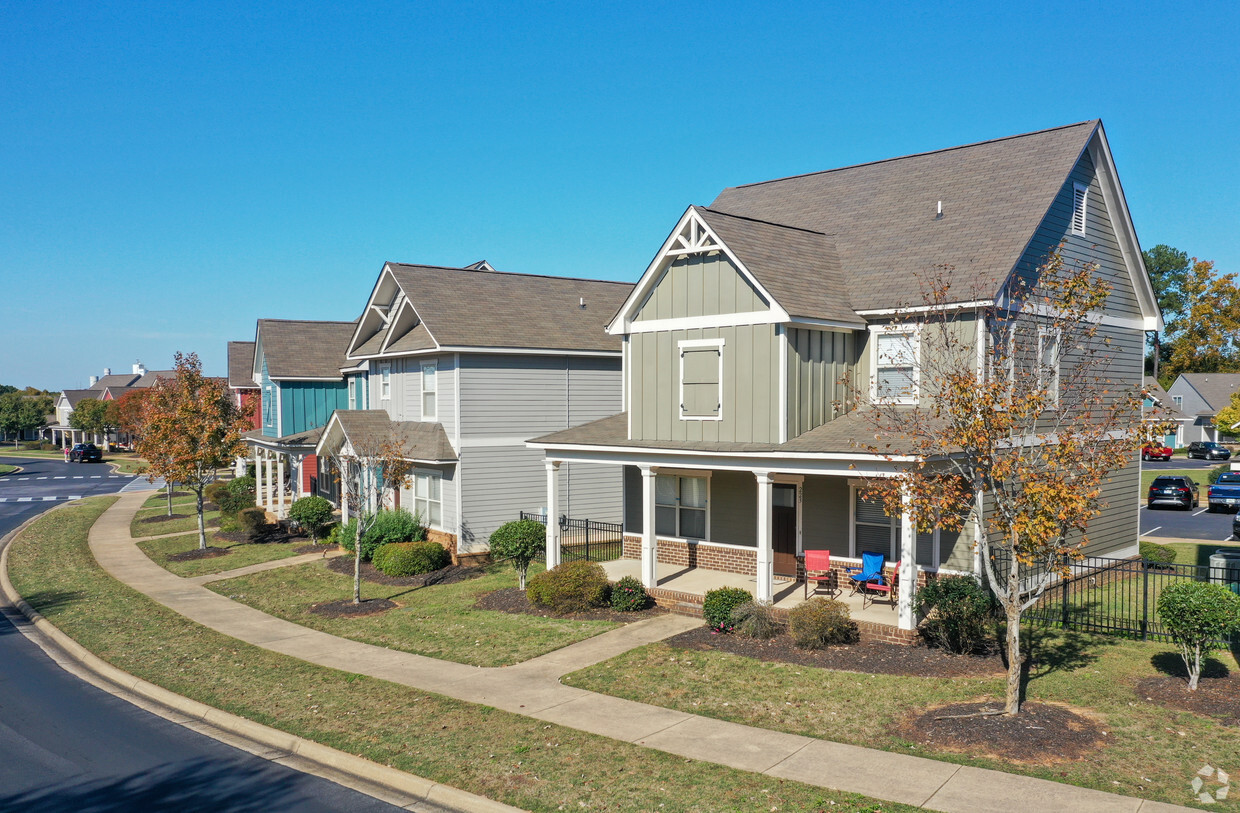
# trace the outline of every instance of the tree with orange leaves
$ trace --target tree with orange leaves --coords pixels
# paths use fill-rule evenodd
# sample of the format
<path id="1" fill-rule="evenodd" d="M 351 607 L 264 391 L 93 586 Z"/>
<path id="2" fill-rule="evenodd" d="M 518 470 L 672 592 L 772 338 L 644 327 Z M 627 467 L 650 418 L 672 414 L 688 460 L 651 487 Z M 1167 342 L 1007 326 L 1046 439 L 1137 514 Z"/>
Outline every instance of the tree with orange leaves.
<path id="1" fill-rule="evenodd" d="M 414 466 L 403 443 L 393 434 L 386 437 L 362 437 L 351 439 L 331 458 L 340 486 L 341 497 L 355 512 L 354 557 L 355 561 L 353 604 L 361 604 L 360 569 L 364 537 L 373 526 L 381 509 L 392 500 L 393 495 L 408 484 Z"/>
<path id="2" fill-rule="evenodd" d="M 1093 263 L 1070 264 L 1054 251 L 1034 273 L 1013 276 L 993 306 L 960 308 L 952 303 L 983 301 L 992 297 L 953 294 L 949 281 L 951 269 L 940 268 L 924 281 L 921 304 L 897 309 L 894 335 L 908 337 L 904 350 L 888 342 L 885 352 L 909 363 L 903 375 L 857 389 L 858 414 L 867 416 L 875 438 L 859 445 L 890 460 L 911 458 L 897 477 L 866 481 L 866 495 L 882 500 L 890 516 L 910 511 L 920 532 L 958 531 L 973 521 L 984 573 L 1005 614 L 1008 676 L 1004 714 L 1020 711 L 1022 661 L 1019 621 L 1056 578 L 1066 578 L 1088 542 L 1087 524 L 1104 509 L 1103 487 L 1113 471 L 1132 463 L 1145 435 L 1142 420 L 1141 351 L 1116 347 L 1101 329 L 1099 317 L 1110 290 Z"/>
<path id="3" fill-rule="evenodd" d="M 115 424 L 120 430 L 133 438 L 139 438 L 143 432 L 142 427 L 145 397 L 149 393 L 149 389 L 130 389 L 114 402 L 115 406 Z"/>
<path id="4" fill-rule="evenodd" d="M 140 424 L 142 431 L 137 450 L 150 464 L 149 480 L 159 477 L 185 486 L 195 493 L 198 521 L 199 549 L 206 549 L 205 526 L 203 512 L 205 487 L 216 479 L 216 471 L 245 451 L 240 434 L 248 429 L 251 407 L 244 410 L 236 406 L 225 383 L 202 375 L 201 364 L 195 352 L 183 356 L 179 351 L 175 356 L 176 377 L 159 381 L 146 395 Z"/>

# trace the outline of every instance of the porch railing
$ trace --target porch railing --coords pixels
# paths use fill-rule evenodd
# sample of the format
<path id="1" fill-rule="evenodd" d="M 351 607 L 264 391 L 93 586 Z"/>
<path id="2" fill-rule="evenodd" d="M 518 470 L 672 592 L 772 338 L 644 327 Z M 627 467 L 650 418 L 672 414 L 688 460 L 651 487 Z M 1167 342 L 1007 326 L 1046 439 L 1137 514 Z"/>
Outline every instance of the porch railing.
<path id="1" fill-rule="evenodd" d="M 599 562 L 609 561 L 621 558 L 623 554 L 623 524 L 603 522 L 586 519 L 571 519 L 563 515 L 559 519 L 561 561 L 587 560 Z M 531 520 L 547 525 L 546 513 L 521 511 L 519 517 L 523 520 Z M 545 549 L 536 557 L 540 561 L 545 561 Z"/>
<path id="2" fill-rule="evenodd" d="M 1226 585 L 1233 591 L 1240 592 L 1240 573 L 1234 568 L 1222 568 L 1199 564 L 1178 564 L 1158 565 L 1140 558 L 1124 559 L 1101 557 L 1087 557 L 1077 562 L 1064 562 L 1071 568 L 1071 575 L 1065 579 L 1055 575 L 1036 604 L 1026 611 L 1025 618 L 1036 624 L 1080 631 L 1108 634 L 1145 640 L 1170 641 L 1171 637 L 1162 620 L 1157 605 L 1158 597 L 1165 588 L 1182 581 L 1212 581 Z M 997 573 L 1006 575 L 1011 553 L 1005 551 L 996 551 L 994 555 Z M 1045 571 L 1042 567 L 1028 567 L 1021 565 L 1021 577 L 1029 586 Z"/>

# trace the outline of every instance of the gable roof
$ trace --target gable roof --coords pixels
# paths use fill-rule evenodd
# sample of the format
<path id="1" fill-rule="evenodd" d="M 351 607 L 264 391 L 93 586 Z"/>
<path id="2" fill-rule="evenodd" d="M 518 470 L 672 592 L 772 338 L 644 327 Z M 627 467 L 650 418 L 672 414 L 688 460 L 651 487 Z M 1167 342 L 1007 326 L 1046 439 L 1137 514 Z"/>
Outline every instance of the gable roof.
<path id="1" fill-rule="evenodd" d="M 457 456 L 442 425 L 437 422 L 393 421 L 385 410 L 336 410 L 324 429 L 316 447 L 316 454 L 332 454 L 342 448 L 346 440 L 355 448 L 376 449 L 391 439 L 402 446 L 407 459 L 430 462 L 448 462 L 457 460 Z"/>
<path id="2" fill-rule="evenodd" d="M 110 374 L 101 377 L 92 385 L 88 389 L 93 390 L 102 391 L 110 387 L 131 387 L 141 376 L 134 374 Z"/>
<path id="3" fill-rule="evenodd" d="M 865 322 L 849 306 L 849 293 L 835 245 L 828 236 L 820 232 L 762 221 L 701 207 L 691 207 L 739 259 L 746 268 L 791 316 L 841 322 L 864 328 Z"/>
<path id="4" fill-rule="evenodd" d="M 149 371 L 130 385 L 133 388 L 150 388 L 160 381 L 166 379 L 172 379 L 176 377 L 176 370 L 162 370 L 158 371 Z"/>
<path id="5" fill-rule="evenodd" d="M 259 319 L 257 327 L 257 343 L 267 364 L 268 375 L 273 379 L 342 379 L 341 368 L 347 365 L 345 354 L 356 322 Z"/>
<path id="6" fill-rule="evenodd" d="M 1240 373 L 1183 373 L 1180 377 L 1204 399 L 1215 414 L 1229 404 L 1233 393 L 1240 390 Z"/>
<path id="7" fill-rule="evenodd" d="M 63 397 L 68 401 L 70 408 L 75 408 L 80 401 L 86 398 L 101 399 L 102 394 L 100 391 L 91 389 L 67 389 L 62 392 Z"/>
<path id="8" fill-rule="evenodd" d="M 394 311 L 374 336 L 355 337 L 350 357 L 377 355 L 386 343 L 385 355 L 446 347 L 555 350 L 620 353 L 621 341 L 605 332 L 606 323 L 631 291 L 632 283 L 510 273 L 478 268 L 452 268 L 388 262 L 374 288 L 377 293 L 389 277 L 415 311 L 416 321 L 401 335 L 386 335 L 398 316 Z"/>
<path id="9" fill-rule="evenodd" d="M 228 385 L 234 388 L 255 388 L 259 386 L 253 379 L 255 341 L 230 341 L 227 345 Z"/>
<path id="10" fill-rule="evenodd" d="M 948 275 L 958 292 L 994 296 L 1012 271 L 1101 122 L 1095 120 L 991 141 L 725 189 L 708 209 L 818 232 L 832 239 L 847 280 L 852 308 L 859 311 L 892 307 L 897 294 L 909 291 L 910 280 L 940 264 L 954 268 Z M 943 203 L 942 217 L 936 217 L 937 203 Z"/>
<path id="11" fill-rule="evenodd" d="M 1149 396 L 1154 402 L 1158 409 L 1157 414 L 1153 418 L 1164 418 L 1172 420 L 1185 420 L 1190 418 L 1176 407 L 1172 398 L 1158 382 L 1150 376 L 1145 376 L 1144 385 L 1148 392 Z"/>

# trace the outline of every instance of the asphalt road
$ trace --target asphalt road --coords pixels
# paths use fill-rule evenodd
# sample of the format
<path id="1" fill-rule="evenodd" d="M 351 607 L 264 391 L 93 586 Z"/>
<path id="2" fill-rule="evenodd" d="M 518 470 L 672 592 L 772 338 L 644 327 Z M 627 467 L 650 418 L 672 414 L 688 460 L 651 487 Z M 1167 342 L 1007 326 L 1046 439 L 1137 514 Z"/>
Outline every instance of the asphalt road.
<path id="1" fill-rule="evenodd" d="M 402 809 L 319 777 L 312 776 L 239 750 L 141 709 L 80 680 L 57 666 L 43 651 L 0 614 L 0 810 L 117 812 L 128 811 L 395 811 Z M 108 466 L 0 457 L 0 462 L 24 466 L 24 472 L 0 477 L 0 537 L 31 517 L 69 499 L 116 492 L 126 487 L 151 488 L 142 477 L 110 477 Z"/>
<path id="2" fill-rule="evenodd" d="M 1170 461 L 1151 461 L 1142 463 L 1143 469 L 1155 471 L 1180 470 L 1190 470 L 1200 473 L 1193 476 L 1200 489 L 1200 507 L 1189 511 L 1169 506 L 1160 506 L 1152 509 L 1144 505 L 1146 496 L 1143 492 L 1139 497 L 1141 501 L 1140 534 L 1142 538 L 1174 538 L 1236 544 L 1237 540 L 1232 535 L 1232 513 L 1208 513 L 1206 495 L 1208 471 L 1218 466 L 1232 461 L 1207 461 L 1196 459 L 1190 460 L 1178 455 Z"/>

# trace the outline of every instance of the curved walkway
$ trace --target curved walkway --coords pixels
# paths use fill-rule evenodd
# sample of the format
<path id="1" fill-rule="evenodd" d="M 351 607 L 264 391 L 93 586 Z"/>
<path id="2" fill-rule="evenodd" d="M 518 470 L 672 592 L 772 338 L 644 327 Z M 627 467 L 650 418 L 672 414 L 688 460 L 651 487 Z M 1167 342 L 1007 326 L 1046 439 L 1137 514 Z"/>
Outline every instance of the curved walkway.
<path id="1" fill-rule="evenodd" d="M 474 667 L 355 642 L 278 619 L 217 594 L 194 582 L 172 575 L 145 556 L 130 539 L 129 523 L 146 495 L 123 495 L 90 530 L 90 548 L 101 566 L 114 577 L 191 620 L 245 642 L 323 666 L 374 677 L 687 757 L 810 784 L 943 811 L 1072 811 L 1150 813 L 1187 809 L 1034 778 L 793 735 L 694 715 L 561 685 L 559 676 L 695 626 L 701 622 L 669 614 L 629 625 L 514 666 L 497 668 Z"/>

